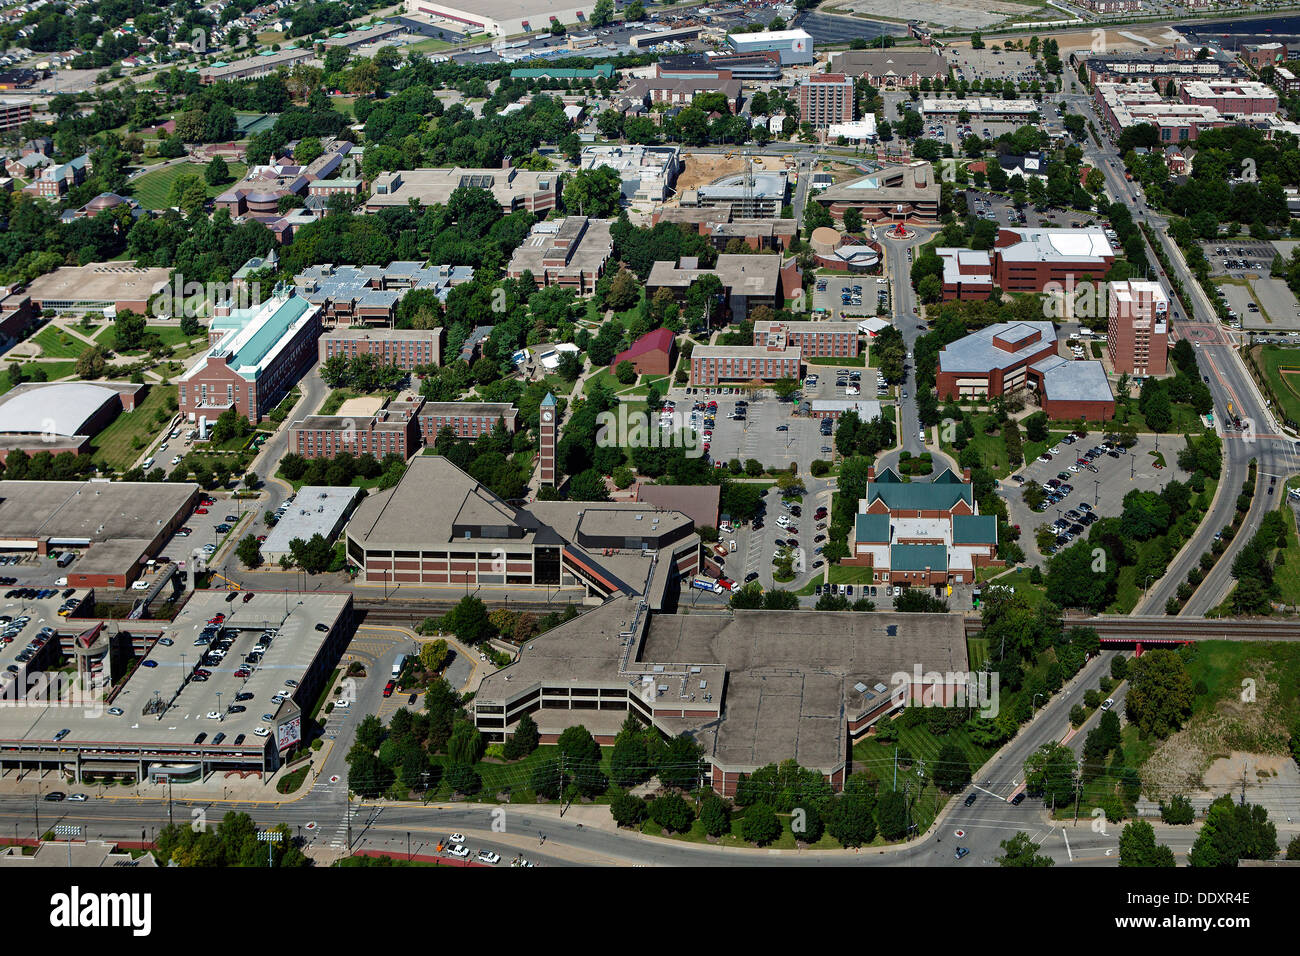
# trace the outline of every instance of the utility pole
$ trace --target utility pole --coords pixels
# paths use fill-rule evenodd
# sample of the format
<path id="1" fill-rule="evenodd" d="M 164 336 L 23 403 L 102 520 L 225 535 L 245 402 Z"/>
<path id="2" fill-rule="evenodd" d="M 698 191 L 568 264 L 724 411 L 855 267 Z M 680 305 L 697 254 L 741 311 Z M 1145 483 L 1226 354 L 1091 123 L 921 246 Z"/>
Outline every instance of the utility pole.
<path id="1" fill-rule="evenodd" d="M 169 826 L 174 825 L 172 795 L 172 778 L 170 774 L 168 776 L 168 810 Z"/>
<path id="2" fill-rule="evenodd" d="M 1074 818 L 1075 825 L 1077 825 L 1080 799 L 1081 783 L 1081 774 L 1076 772 L 1076 798 Z"/>
<path id="3" fill-rule="evenodd" d="M 894 757 L 893 780 L 892 790 L 896 791 L 897 787 L 897 767 L 898 749 L 896 744 Z"/>

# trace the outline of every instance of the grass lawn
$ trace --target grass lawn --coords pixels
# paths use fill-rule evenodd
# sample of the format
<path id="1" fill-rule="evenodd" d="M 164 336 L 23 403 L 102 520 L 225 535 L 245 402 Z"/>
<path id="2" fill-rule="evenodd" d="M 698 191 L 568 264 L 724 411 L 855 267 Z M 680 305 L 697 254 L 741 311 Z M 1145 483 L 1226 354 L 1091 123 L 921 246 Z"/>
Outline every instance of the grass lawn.
<path id="1" fill-rule="evenodd" d="M 1021 568 L 998 577 L 988 583 L 992 585 L 1002 585 L 1014 588 L 1017 596 L 1023 596 L 1031 607 L 1036 608 L 1045 599 L 1045 587 L 1041 584 L 1033 584 L 1030 580 L 1030 570 L 1026 568 Z M 1032 536 L 1032 531 L 1022 528 L 1022 539 L 1027 535 Z"/>
<path id="2" fill-rule="evenodd" d="M 1278 587 L 1278 599 L 1287 604 L 1300 604 L 1300 541 L 1297 536 L 1296 523 L 1292 516 L 1292 509 L 1287 504 L 1281 508 L 1285 520 L 1287 546 L 1281 553 L 1285 558 L 1285 562 L 1274 570 L 1274 579 Z"/>
<path id="3" fill-rule="evenodd" d="M 1067 431 L 1050 431 L 1048 438 L 1045 442 L 1032 442 L 1025 439 L 1022 443 L 1023 454 L 1026 463 L 1034 461 L 1047 450 L 1055 445 L 1070 432 Z"/>
<path id="4" fill-rule="evenodd" d="M 133 182 L 131 186 L 132 194 L 145 208 L 159 210 L 168 208 L 170 193 L 173 184 L 183 173 L 194 173 L 202 177 L 206 164 L 194 163 L 182 163 L 147 173 Z M 206 184 L 208 198 L 213 198 L 242 178 L 247 170 L 246 164 L 228 160 L 227 165 L 232 179 L 215 187 Z"/>
<path id="5" fill-rule="evenodd" d="M 628 387 L 619 382 L 615 375 L 606 368 L 588 377 L 583 383 L 583 396 L 589 395 L 593 389 L 597 387 L 598 383 L 611 390 L 616 391 Z"/>
<path id="6" fill-rule="evenodd" d="M 123 412 L 91 441 L 94 463 L 120 470 L 130 469 L 143 450 L 163 427 L 156 421 L 156 412 L 169 410 L 169 398 L 173 404 L 177 397 L 177 386 L 152 385 L 142 403 L 132 411 Z M 138 436 L 144 444 L 138 449 L 132 448 L 132 440 Z"/>
<path id="7" fill-rule="evenodd" d="M 1165 433 L 1173 436 L 1190 434 L 1200 435 L 1206 430 L 1203 421 L 1190 405 L 1181 403 L 1172 404 L 1172 423 Z M 1132 423 L 1139 433 L 1151 431 L 1138 407 L 1136 399 L 1127 407 L 1117 405 L 1116 415 L 1114 420 L 1115 424 Z"/>
<path id="8" fill-rule="evenodd" d="M 857 368 L 866 368 L 865 358 L 862 354 L 856 357 L 831 357 L 825 356 L 809 357 L 805 360 L 807 364 L 832 367 Z"/>
<path id="9" fill-rule="evenodd" d="M 551 745 L 540 746 L 529 756 L 510 763 L 480 761 L 474 768 L 480 776 L 483 786 L 476 799 L 483 802 L 495 802 L 497 793 L 507 787 L 516 792 L 529 789 L 532 774 L 538 765 L 558 758 L 558 747 Z M 441 782 L 436 789 L 432 788 L 426 796 L 430 799 L 444 799 L 450 797 L 450 789 Z M 609 774 L 612 748 L 601 747 L 601 769 L 604 773 Z M 445 755 L 435 755 L 430 758 L 432 763 L 445 768 L 451 766 L 451 759 Z"/>
<path id="10" fill-rule="evenodd" d="M 1010 460 L 1000 429 L 986 434 L 985 427 L 996 422 L 995 416 L 987 413 L 974 413 L 971 418 L 976 435 L 969 441 L 968 445 L 975 448 L 984 464 L 988 468 L 999 478 L 1005 477 L 1011 473 Z M 941 448 L 955 459 L 959 454 L 950 442 L 941 442 Z"/>
<path id="11" fill-rule="evenodd" d="M 408 45 L 405 49 L 411 52 L 419 52 L 423 53 L 436 52 L 446 49 L 452 48 L 453 44 L 436 38 L 427 38 L 416 43 Z"/>
<path id="12" fill-rule="evenodd" d="M 30 340 L 39 345 L 45 357 L 57 359 L 74 359 L 78 357 L 90 347 L 87 343 L 52 325 L 43 329 Z"/>
<path id="13" fill-rule="evenodd" d="M 972 769 L 982 766 L 996 749 L 974 744 L 965 727 L 959 727 L 938 737 L 925 727 L 902 728 L 900 723 L 898 745 L 880 741 L 874 737 L 868 737 L 853 745 L 853 772 L 868 769 L 872 770 L 883 780 L 886 788 L 891 780 L 894 763 L 895 747 L 908 750 L 914 759 L 923 760 L 932 765 L 937 759 L 940 750 L 945 744 L 954 743 L 964 751 Z"/>
<path id="14" fill-rule="evenodd" d="M 146 325 L 146 334 L 156 334 L 162 343 L 183 354 L 188 346 L 207 345 L 206 331 L 202 331 L 192 336 L 187 336 L 182 333 L 178 325 Z M 116 327 L 109 325 L 96 336 L 96 341 L 116 352 L 120 351 L 116 348 Z M 146 353 L 143 348 L 119 352 L 123 355 L 141 355 Z"/>
<path id="15" fill-rule="evenodd" d="M 989 643 L 987 638 L 979 637 L 969 637 L 967 642 L 969 665 L 972 671 L 978 671 L 982 669 L 989 656 Z"/>
<path id="16" fill-rule="evenodd" d="M 1108 613 L 1129 614 L 1141 598 L 1141 589 L 1135 580 L 1136 574 L 1136 568 L 1131 565 L 1125 565 L 1120 568 L 1117 578 L 1116 600 L 1106 609 Z"/>
<path id="17" fill-rule="evenodd" d="M 1266 345 L 1255 347 L 1254 354 L 1275 399 L 1281 408 L 1285 417 L 1293 421 L 1300 421 L 1300 350 L 1278 346 Z M 1288 370 L 1288 374 L 1283 374 L 1283 369 Z M 1291 368 L 1295 370 L 1294 374 L 1290 373 Z"/>
<path id="18" fill-rule="evenodd" d="M 26 376 L 26 380 L 30 380 L 32 369 L 37 366 L 43 369 L 47 375 L 47 381 L 53 381 L 64 378 L 73 374 L 75 370 L 75 363 L 70 361 L 62 361 L 60 362 L 28 362 L 20 364 Z M 6 392 L 13 386 L 6 370 L 8 366 L 6 363 L 4 374 L 0 374 L 0 395 Z"/>
<path id="19" fill-rule="evenodd" d="M 847 565 L 831 564 L 829 568 L 829 584 L 860 584 L 871 585 L 872 569 L 866 567 Z M 823 583 L 822 576 L 818 575 L 814 580 L 795 593 L 802 595 L 814 595 L 816 585 Z M 855 593 L 854 599 L 863 596 Z"/>

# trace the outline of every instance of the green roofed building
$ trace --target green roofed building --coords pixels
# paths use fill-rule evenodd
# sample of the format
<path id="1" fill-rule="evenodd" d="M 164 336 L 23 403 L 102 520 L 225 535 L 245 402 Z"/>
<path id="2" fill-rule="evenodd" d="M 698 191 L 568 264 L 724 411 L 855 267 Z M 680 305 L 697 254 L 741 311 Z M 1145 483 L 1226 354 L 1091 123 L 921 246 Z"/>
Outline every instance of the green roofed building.
<path id="1" fill-rule="evenodd" d="M 872 468 L 856 517 L 849 556 L 841 563 L 871 568 L 873 583 L 932 588 L 941 593 L 949 584 L 974 582 L 978 567 L 1001 565 L 997 557 L 997 517 L 979 514 L 968 472 L 961 476 L 947 469 L 929 481 L 904 481 L 889 468 L 877 475 Z"/>
<path id="2" fill-rule="evenodd" d="M 614 66 L 610 63 L 601 63 L 590 69 L 574 68 L 543 67 L 535 68 L 519 68 L 512 70 L 510 75 L 511 79 L 535 80 L 540 79 L 569 80 L 584 80 L 589 79 L 594 81 L 600 78 L 611 79 L 614 74 Z"/>
<path id="3" fill-rule="evenodd" d="M 221 413 L 232 407 L 255 423 L 272 410 L 316 359 L 321 307 L 292 291 L 278 292 L 267 301 L 251 308 L 226 310 L 212 319 L 208 340 L 213 343 L 206 354 L 177 380 L 179 408 L 189 421 L 214 423 Z"/>

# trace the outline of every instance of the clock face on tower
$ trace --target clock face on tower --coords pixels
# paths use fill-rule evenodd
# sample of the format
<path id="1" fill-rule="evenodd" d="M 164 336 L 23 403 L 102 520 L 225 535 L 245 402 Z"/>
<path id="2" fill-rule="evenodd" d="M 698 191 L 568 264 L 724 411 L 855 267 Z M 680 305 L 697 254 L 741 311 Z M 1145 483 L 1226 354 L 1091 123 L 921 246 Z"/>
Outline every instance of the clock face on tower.
<path id="1" fill-rule="evenodd" d="M 550 422 L 552 417 L 551 413 L 549 412 L 543 412 L 541 417 L 543 422 Z"/>

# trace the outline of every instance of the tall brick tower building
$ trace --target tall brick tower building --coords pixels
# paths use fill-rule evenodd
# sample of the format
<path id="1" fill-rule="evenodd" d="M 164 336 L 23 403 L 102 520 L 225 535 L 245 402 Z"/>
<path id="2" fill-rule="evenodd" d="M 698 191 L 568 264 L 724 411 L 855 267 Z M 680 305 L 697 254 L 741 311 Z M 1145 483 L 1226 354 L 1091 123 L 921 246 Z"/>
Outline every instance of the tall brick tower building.
<path id="1" fill-rule="evenodd" d="M 540 439 L 539 470 L 540 483 L 545 486 L 556 487 L 556 449 L 558 429 L 558 412 L 556 398 L 549 391 L 540 407 L 539 435 Z"/>

